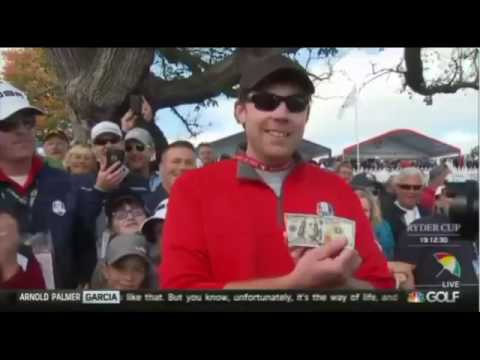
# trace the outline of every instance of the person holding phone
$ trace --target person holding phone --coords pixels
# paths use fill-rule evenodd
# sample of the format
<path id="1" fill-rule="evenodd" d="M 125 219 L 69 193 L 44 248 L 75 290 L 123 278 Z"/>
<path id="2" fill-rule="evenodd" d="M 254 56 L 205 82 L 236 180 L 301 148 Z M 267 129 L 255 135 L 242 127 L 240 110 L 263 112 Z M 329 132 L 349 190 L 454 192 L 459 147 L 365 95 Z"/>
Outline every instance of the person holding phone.
<path id="1" fill-rule="evenodd" d="M 90 224 L 95 224 L 96 239 L 100 239 L 104 231 L 107 227 L 107 223 L 105 213 L 103 210 L 104 203 L 109 194 L 114 191 L 120 189 L 128 189 L 134 192 L 144 199 L 148 199 L 151 193 L 148 180 L 141 176 L 131 173 L 126 164 L 125 145 L 122 132 L 119 126 L 113 122 L 109 121 L 103 121 L 94 126 L 91 131 L 91 138 L 95 155 L 100 166 L 100 168 L 97 174 L 91 174 L 77 177 L 77 187 L 81 193 L 80 197 L 82 216 L 88 219 Z"/>

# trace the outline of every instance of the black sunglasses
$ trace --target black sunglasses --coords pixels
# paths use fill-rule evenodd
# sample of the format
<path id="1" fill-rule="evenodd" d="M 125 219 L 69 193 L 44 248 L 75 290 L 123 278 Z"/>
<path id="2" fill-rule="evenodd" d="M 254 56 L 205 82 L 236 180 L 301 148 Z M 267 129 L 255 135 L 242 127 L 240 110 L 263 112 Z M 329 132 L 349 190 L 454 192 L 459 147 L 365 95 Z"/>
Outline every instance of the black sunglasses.
<path id="1" fill-rule="evenodd" d="M 398 187 L 403 190 L 408 190 L 413 191 L 411 190 L 418 191 L 423 187 L 420 185 L 413 185 L 403 184 L 399 184 Z"/>
<path id="2" fill-rule="evenodd" d="M 113 145 L 118 144 L 121 140 L 120 138 L 116 137 L 114 138 L 99 138 L 94 140 L 94 145 L 96 145 L 103 146 L 108 144 L 109 143 Z"/>
<path id="3" fill-rule="evenodd" d="M 295 113 L 303 112 L 308 106 L 311 98 L 307 95 L 301 94 L 292 95 L 288 96 L 281 96 L 265 92 L 263 92 L 250 94 L 246 99 L 254 104 L 255 108 L 261 111 L 274 111 L 283 102 L 285 102 L 287 108 L 290 112 Z"/>
<path id="4" fill-rule="evenodd" d="M 126 152 L 130 152 L 135 148 L 137 152 L 141 152 L 145 151 L 145 145 L 141 144 L 129 145 L 131 144 L 125 146 L 125 148 Z"/>
<path id="5" fill-rule="evenodd" d="M 27 128 L 30 129 L 34 128 L 36 123 L 35 117 L 31 116 L 26 116 L 24 117 L 19 117 L 11 119 L 4 121 L 0 121 L 0 131 L 3 132 L 10 132 L 16 130 L 20 127 L 21 124 Z"/>

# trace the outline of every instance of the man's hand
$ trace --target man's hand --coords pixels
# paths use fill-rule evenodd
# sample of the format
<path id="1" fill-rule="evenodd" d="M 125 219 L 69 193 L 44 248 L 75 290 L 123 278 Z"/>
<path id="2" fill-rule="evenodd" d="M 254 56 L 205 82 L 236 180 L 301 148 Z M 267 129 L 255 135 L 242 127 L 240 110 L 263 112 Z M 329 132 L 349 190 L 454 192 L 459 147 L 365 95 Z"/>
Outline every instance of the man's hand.
<path id="1" fill-rule="evenodd" d="M 108 168 L 106 168 L 105 162 L 102 166 L 97 176 L 97 180 L 95 186 L 95 188 L 105 192 L 109 192 L 115 190 L 119 186 L 126 176 L 127 174 L 125 171 L 124 166 L 119 162 L 117 162 Z"/>
<path id="2" fill-rule="evenodd" d="M 388 263 L 388 268 L 395 278 L 396 282 L 396 289 L 414 289 L 415 285 L 413 273 L 415 266 L 404 262 L 393 261 Z"/>
<path id="3" fill-rule="evenodd" d="M 346 247 L 347 241 L 343 240 L 333 240 L 320 247 L 306 250 L 292 249 L 292 255 L 296 264 L 295 269 L 288 275 L 293 288 L 299 288 L 303 289 L 312 288 L 347 288 L 351 282 L 353 275 L 361 263 L 361 259 L 356 251 Z"/>
<path id="4" fill-rule="evenodd" d="M 120 124 L 121 122 L 121 127 L 123 132 L 127 132 L 131 129 L 135 127 L 138 118 L 137 114 L 136 116 L 130 108 L 124 115 L 121 119 Z"/>

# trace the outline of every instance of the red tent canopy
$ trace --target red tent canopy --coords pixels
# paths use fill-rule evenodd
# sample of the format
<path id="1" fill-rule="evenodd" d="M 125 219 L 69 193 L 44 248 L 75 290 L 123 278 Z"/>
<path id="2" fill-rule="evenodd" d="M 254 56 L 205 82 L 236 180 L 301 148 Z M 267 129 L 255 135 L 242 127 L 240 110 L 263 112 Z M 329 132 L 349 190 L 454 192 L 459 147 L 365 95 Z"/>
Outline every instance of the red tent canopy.
<path id="1" fill-rule="evenodd" d="M 397 129 L 385 133 L 367 140 L 360 143 L 360 158 L 365 159 L 378 157 L 386 159 L 416 159 L 429 158 L 456 154 L 461 155 L 461 149 L 445 143 L 441 141 L 412 130 L 406 129 Z M 343 150 L 344 158 L 356 158 L 356 143 L 348 147 Z"/>

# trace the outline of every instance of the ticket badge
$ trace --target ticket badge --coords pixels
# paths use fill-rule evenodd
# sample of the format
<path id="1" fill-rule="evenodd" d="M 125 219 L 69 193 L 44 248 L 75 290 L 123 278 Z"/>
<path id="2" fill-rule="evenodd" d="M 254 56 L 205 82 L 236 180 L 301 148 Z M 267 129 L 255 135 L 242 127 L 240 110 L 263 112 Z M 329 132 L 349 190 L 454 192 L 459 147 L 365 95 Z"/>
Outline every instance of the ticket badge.
<path id="1" fill-rule="evenodd" d="M 330 203 L 326 202 L 320 202 L 318 203 L 317 204 L 317 215 L 320 216 L 324 217 L 325 216 L 334 216 L 334 211 L 333 207 Z"/>

